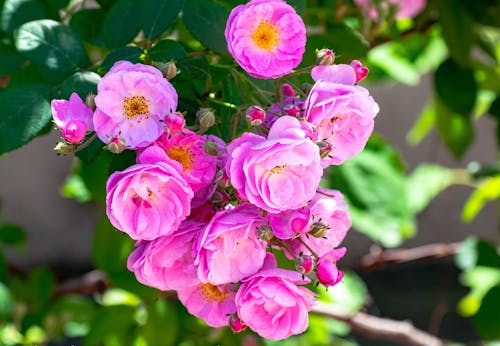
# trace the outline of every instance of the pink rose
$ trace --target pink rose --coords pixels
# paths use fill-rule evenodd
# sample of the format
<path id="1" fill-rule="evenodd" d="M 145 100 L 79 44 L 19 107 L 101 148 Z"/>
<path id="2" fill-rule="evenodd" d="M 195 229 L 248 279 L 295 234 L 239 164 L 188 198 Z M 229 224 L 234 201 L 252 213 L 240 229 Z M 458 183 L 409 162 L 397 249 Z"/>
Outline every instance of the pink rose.
<path id="1" fill-rule="evenodd" d="M 93 130 L 93 122 L 92 124 L 93 113 L 91 109 L 84 103 L 77 93 L 72 93 L 69 100 L 52 100 L 51 105 L 53 120 L 55 124 L 61 131 L 62 137 L 71 144 L 78 144 L 82 142 L 86 135 L 86 133 Z"/>
<path id="2" fill-rule="evenodd" d="M 426 0 L 386 0 L 380 2 L 380 7 L 383 11 L 388 12 L 389 10 L 389 6 L 397 6 L 396 18 L 410 18 L 414 17 L 424 9 L 426 4 Z M 367 12 L 371 19 L 376 20 L 379 18 L 379 13 L 375 4 L 375 1 L 371 0 L 354 0 L 357 5 Z"/>
<path id="3" fill-rule="evenodd" d="M 146 285 L 157 288 L 161 290 L 174 290 L 193 286 L 199 282 L 192 254 L 192 245 L 195 238 L 204 225 L 204 224 L 191 221 L 184 221 L 178 230 L 169 235 L 160 237 L 150 241 L 140 241 L 138 245 L 130 255 L 127 264 L 128 269 L 134 273 L 138 281 Z"/>
<path id="4" fill-rule="evenodd" d="M 277 268 L 274 256 L 269 254 L 266 259 L 265 268 L 249 278 L 244 280 L 237 293 L 235 300 L 238 311 L 238 315 L 242 322 L 262 337 L 274 340 L 280 340 L 304 332 L 308 325 L 308 314 L 314 303 L 314 293 L 304 287 L 297 285 L 309 283 L 309 279 L 302 279 L 302 275 L 296 272 Z"/>
<path id="5" fill-rule="evenodd" d="M 340 282 L 344 276 L 344 273 L 337 268 L 336 263 L 338 260 L 344 256 L 346 252 L 346 248 L 340 248 L 331 251 L 320 258 L 316 266 L 317 274 L 318 281 L 323 285 L 327 287 L 333 286 Z"/>
<path id="6" fill-rule="evenodd" d="M 251 204 L 242 204 L 231 209 L 218 212 L 212 219 L 200 235 L 195 247 L 196 254 L 195 263 L 198 267 L 198 276 L 201 282 L 208 282 L 216 285 L 236 282 L 255 273 L 262 267 L 266 253 L 266 242 L 258 238 L 257 227 L 261 226 L 264 222 L 261 212 Z"/>
<path id="7" fill-rule="evenodd" d="M 313 197 L 319 184 L 323 171 L 320 163 L 319 148 L 308 138 L 300 123 L 296 118 L 288 116 L 278 118 L 271 128 L 267 139 L 247 132 L 228 146 L 229 157 L 226 169 L 232 185 L 236 190 L 239 197 L 269 212 L 276 213 L 286 210 L 302 208 Z"/>
<path id="8" fill-rule="evenodd" d="M 306 39 L 306 32 L 304 23 L 292 7 L 282 0 L 253 0 L 244 5 L 237 6 L 232 11 L 227 22 L 225 32 L 229 52 L 245 71 L 254 77 L 264 79 L 281 77 L 291 72 L 300 62 L 305 49 Z"/>
<path id="9" fill-rule="evenodd" d="M 138 240 L 151 240 L 161 236 L 170 234 L 178 228 L 181 223 L 190 213 L 190 203 L 193 196 L 193 191 L 180 173 L 181 168 L 179 163 L 168 158 L 163 161 L 157 160 L 158 153 L 153 147 L 143 152 L 139 159 L 140 163 L 132 166 L 123 171 L 112 173 L 107 182 L 106 212 L 114 227 L 126 233 L 132 238 Z"/>
<path id="10" fill-rule="evenodd" d="M 200 283 L 194 286 L 177 290 L 178 297 L 181 302 L 187 309 L 189 313 L 205 321 L 206 324 L 212 327 L 221 327 L 229 325 L 230 316 L 236 312 L 235 300 L 235 292 L 232 284 L 226 284 L 217 286 L 209 283 Z"/>
<path id="11" fill-rule="evenodd" d="M 312 223 L 310 210 L 307 208 L 299 208 L 301 209 L 285 211 L 277 214 L 268 213 L 267 218 L 275 236 L 280 239 L 287 239 L 294 238 L 298 234 L 307 233 Z"/>
<path id="12" fill-rule="evenodd" d="M 146 147 L 158 138 L 164 130 L 163 118 L 176 110 L 178 97 L 174 88 L 163 76 L 159 70 L 149 65 L 133 64 L 127 61 L 120 61 L 115 63 L 113 67 L 98 83 L 98 92 L 95 98 L 96 108 L 94 119 L 94 128 L 99 138 L 105 143 L 119 137 L 127 148 L 133 149 Z"/>
<path id="13" fill-rule="evenodd" d="M 312 124 L 315 128 L 312 138 L 315 141 L 326 141 L 332 148 L 330 154 L 321 160 L 323 168 L 333 164 L 338 165 L 362 151 L 374 128 L 374 118 L 379 111 L 379 107 L 364 87 L 333 83 L 319 79 L 312 88 L 306 100 L 305 109 L 305 119 Z"/>

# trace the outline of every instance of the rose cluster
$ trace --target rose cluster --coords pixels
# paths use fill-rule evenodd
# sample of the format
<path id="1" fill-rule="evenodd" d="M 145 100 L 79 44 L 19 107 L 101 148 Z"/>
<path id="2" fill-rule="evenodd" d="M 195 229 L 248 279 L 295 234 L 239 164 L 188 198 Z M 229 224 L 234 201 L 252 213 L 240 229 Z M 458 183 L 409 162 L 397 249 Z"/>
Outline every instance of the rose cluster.
<path id="1" fill-rule="evenodd" d="M 143 284 L 163 290 L 175 290 L 188 311 L 213 327 L 230 326 L 236 332 L 248 327 L 263 337 L 276 340 L 302 333 L 308 326 L 308 314 L 315 301 L 315 293 L 305 286 L 314 281 L 327 287 L 337 284 L 344 276 L 335 263 L 346 253 L 339 246 L 351 225 L 347 206 L 340 192 L 319 187 L 325 168 L 342 163 L 362 150 L 372 131 L 378 107 L 365 88 L 355 85 L 369 72 L 360 62 L 354 61 L 351 65 L 333 64 L 333 52 L 321 51 L 321 64 L 312 69 L 314 84 L 304 100 L 296 96 L 294 88 L 286 84 L 281 89 L 282 98 L 272 105 L 254 105 L 248 110 L 249 130 L 228 143 L 217 137 L 196 132 L 186 124 L 183 114 L 177 111 L 177 92 L 160 71 L 151 66 L 120 61 L 99 81 L 93 110 L 74 93 L 69 100 L 54 100 L 52 104 L 54 121 L 67 144 L 78 145 L 93 131 L 115 154 L 125 149 L 137 151 L 136 164 L 111 175 L 107 182 L 106 212 L 112 225 L 138 242 L 128 259 L 128 267 Z M 293 8 L 281 0 L 268 1 L 254 0 L 234 8 L 227 22 L 226 35 L 229 50 L 244 70 L 257 78 L 276 78 L 288 74 L 300 63 L 305 47 L 305 26 Z M 274 254 L 294 262 L 295 270 L 279 268 Z"/>

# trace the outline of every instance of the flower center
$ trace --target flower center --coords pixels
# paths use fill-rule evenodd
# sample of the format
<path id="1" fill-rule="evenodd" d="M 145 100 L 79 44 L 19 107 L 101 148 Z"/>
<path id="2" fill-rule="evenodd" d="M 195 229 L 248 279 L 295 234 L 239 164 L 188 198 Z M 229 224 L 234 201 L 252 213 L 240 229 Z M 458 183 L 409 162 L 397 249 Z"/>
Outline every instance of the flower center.
<path id="1" fill-rule="evenodd" d="M 167 156 L 172 159 L 178 162 L 182 165 L 184 171 L 188 170 L 192 165 L 193 161 L 193 159 L 190 151 L 188 148 L 180 146 L 173 146 L 166 152 Z"/>
<path id="2" fill-rule="evenodd" d="M 281 171 L 287 166 L 285 165 L 278 165 L 276 166 L 270 170 L 268 171 L 272 174 L 277 174 L 281 173 Z"/>
<path id="3" fill-rule="evenodd" d="M 134 96 L 129 98 L 125 98 L 123 102 L 125 116 L 129 119 L 134 119 L 141 115 L 149 113 L 149 109 L 147 99 L 143 96 Z"/>
<path id="4" fill-rule="evenodd" d="M 256 28 L 252 33 L 251 37 L 253 41 L 257 46 L 266 51 L 271 52 L 275 50 L 279 42 L 279 31 L 277 27 L 273 24 L 267 21 L 263 20 L 259 24 Z"/>
<path id="5" fill-rule="evenodd" d="M 215 301 L 219 301 L 217 302 L 221 303 L 228 297 L 229 293 L 225 285 L 222 290 L 218 288 L 218 287 L 208 283 L 205 283 L 200 285 L 201 292 L 205 299 L 210 302 Z"/>

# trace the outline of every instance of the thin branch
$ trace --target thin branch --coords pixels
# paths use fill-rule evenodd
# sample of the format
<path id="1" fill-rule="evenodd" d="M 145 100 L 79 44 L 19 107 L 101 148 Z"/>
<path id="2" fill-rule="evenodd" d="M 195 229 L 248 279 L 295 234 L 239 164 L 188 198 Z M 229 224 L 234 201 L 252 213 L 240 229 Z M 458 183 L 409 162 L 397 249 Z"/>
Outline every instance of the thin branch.
<path id="1" fill-rule="evenodd" d="M 443 346 L 447 344 L 444 341 L 413 326 L 412 322 L 406 321 L 399 321 L 378 317 L 361 312 L 356 313 L 352 315 L 344 311 L 325 303 L 320 303 L 313 308 L 312 313 L 322 316 L 336 319 L 346 323 L 351 327 L 352 331 L 369 338 L 394 342 L 402 345 L 413 346 Z"/>
<path id="2" fill-rule="evenodd" d="M 438 243 L 426 245 L 410 249 L 405 249 L 383 250 L 377 246 L 372 246 L 369 253 L 361 258 L 360 264 L 362 269 L 371 270 L 379 269 L 389 265 L 409 262 L 421 260 L 427 260 L 438 259 L 454 255 L 456 254 L 462 243 L 457 241 L 456 243 Z"/>

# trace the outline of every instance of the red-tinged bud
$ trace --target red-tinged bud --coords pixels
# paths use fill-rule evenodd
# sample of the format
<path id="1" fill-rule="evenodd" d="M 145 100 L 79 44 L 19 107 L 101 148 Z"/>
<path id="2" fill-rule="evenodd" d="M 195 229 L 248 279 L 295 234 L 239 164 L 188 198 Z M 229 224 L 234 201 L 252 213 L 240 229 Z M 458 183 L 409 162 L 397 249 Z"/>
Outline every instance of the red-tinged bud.
<path id="1" fill-rule="evenodd" d="M 333 65 L 335 60 L 335 54 L 332 50 L 328 49 L 322 49 L 317 52 L 316 57 L 316 64 L 319 65 Z"/>
<path id="2" fill-rule="evenodd" d="M 204 151 L 208 154 L 213 156 L 217 156 L 218 154 L 218 146 L 216 142 L 212 140 L 208 139 L 205 142 L 204 147 Z"/>
<path id="3" fill-rule="evenodd" d="M 65 142 L 59 142 L 54 148 L 54 149 L 58 154 L 65 155 L 71 155 L 74 151 L 74 146 Z"/>
<path id="4" fill-rule="evenodd" d="M 296 271 L 304 275 L 309 273 L 313 270 L 314 266 L 314 258 L 308 255 L 301 255 L 300 257 L 296 259 L 295 264 Z"/>
<path id="5" fill-rule="evenodd" d="M 353 60 L 352 62 L 351 60 L 350 66 L 353 67 L 354 70 L 356 75 L 356 83 L 360 82 L 361 81 L 366 78 L 369 72 L 369 69 L 365 66 L 358 60 Z"/>
<path id="6" fill-rule="evenodd" d="M 282 94 L 284 98 L 295 97 L 295 92 L 293 88 L 290 84 L 283 84 L 282 87 Z"/>
<path id="7" fill-rule="evenodd" d="M 66 141 L 72 144 L 80 144 L 85 138 L 87 130 L 84 122 L 80 120 L 69 120 L 64 126 L 61 131 L 61 135 Z"/>
<path id="8" fill-rule="evenodd" d="M 87 95 L 85 102 L 88 107 L 93 111 L 95 111 L 96 108 L 95 99 L 96 94 L 95 96 L 93 93 L 91 93 Z"/>
<path id="9" fill-rule="evenodd" d="M 164 76 L 167 80 L 170 80 L 174 78 L 177 74 L 177 69 L 176 65 L 173 61 L 168 63 L 167 63 L 165 67 L 163 68 L 162 72 Z"/>
<path id="10" fill-rule="evenodd" d="M 185 126 L 185 119 L 183 114 L 182 113 L 174 112 L 176 113 L 171 113 L 165 116 L 164 120 L 164 124 L 170 133 L 181 132 Z"/>
<path id="11" fill-rule="evenodd" d="M 317 273 L 316 271 L 318 281 L 323 285 L 327 287 L 333 286 L 340 282 L 344 276 L 344 273 L 337 268 L 336 263 L 338 260 L 344 256 L 346 252 L 346 248 L 339 248 L 331 251 L 326 254 L 319 259 L 316 267 Z"/>
<path id="12" fill-rule="evenodd" d="M 290 116 L 296 117 L 300 116 L 301 112 L 302 112 L 301 108 L 296 105 L 292 104 L 290 105 L 286 105 L 283 109 L 286 114 Z"/>
<path id="13" fill-rule="evenodd" d="M 238 314 L 233 314 L 230 318 L 230 319 L 229 323 L 231 328 L 234 333 L 238 333 L 244 330 L 247 326 L 241 320 L 237 315 Z"/>
<path id="14" fill-rule="evenodd" d="M 123 139 L 118 137 L 115 137 L 110 139 L 106 147 L 109 151 L 115 154 L 118 154 L 124 151 L 126 147 Z"/>
<path id="15" fill-rule="evenodd" d="M 261 227 L 258 227 L 257 229 L 258 231 L 259 239 L 263 240 L 267 242 L 268 242 L 273 239 L 274 235 L 274 234 L 271 227 L 269 225 L 265 225 Z"/>
<path id="16" fill-rule="evenodd" d="M 325 237 L 329 229 L 329 226 L 320 221 L 318 221 L 313 224 L 308 233 L 313 236 L 317 238 L 320 238 Z"/>
<path id="17" fill-rule="evenodd" d="M 254 105 L 254 106 L 249 107 L 249 108 L 246 113 L 246 118 L 248 123 L 252 126 L 258 126 L 262 124 L 264 122 L 265 118 L 265 111 L 260 107 Z"/>
<path id="18" fill-rule="evenodd" d="M 332 147 L 330 143 L 329 144 L 326 140 L 322 140 L 315 143 L 319 147 L 320 151 L 320 157 L 323 158 L 327 157 L 330 153 L 332 149 Z"/>

